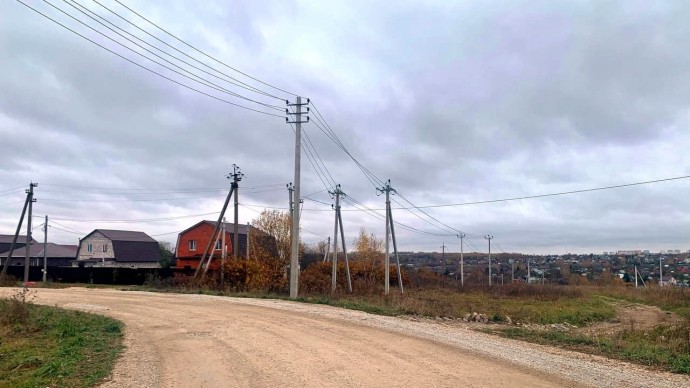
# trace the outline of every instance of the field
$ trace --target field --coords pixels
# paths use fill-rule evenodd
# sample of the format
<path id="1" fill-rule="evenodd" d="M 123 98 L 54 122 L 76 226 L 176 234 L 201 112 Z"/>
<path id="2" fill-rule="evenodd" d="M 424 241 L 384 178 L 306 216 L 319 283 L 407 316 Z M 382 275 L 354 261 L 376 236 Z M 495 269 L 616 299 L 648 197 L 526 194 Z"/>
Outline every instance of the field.
<path id="1" fill-rule="evenodd" d="M 0 387 L 92 387 L 109 375 L 113 365 L 122 348 L 122 325 L 115 320 L 101 316 L 74 311 L 69 311 L 47 306 L 40 306 L 31 304 L 31 292 L 24 288 L 10 299 L 0 299 Z"/>

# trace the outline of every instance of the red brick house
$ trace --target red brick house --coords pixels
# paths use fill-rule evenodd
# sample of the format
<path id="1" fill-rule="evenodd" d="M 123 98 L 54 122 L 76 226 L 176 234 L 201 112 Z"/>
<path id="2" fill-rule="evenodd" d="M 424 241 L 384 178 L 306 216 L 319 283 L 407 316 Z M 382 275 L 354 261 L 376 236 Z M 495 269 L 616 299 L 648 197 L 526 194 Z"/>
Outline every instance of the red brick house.
<path id="1" fill-rule="evenodd" d="M 218 222 L 212 221 L 204 220 L 179 233 L 176 248 L 176 267 L 181 268 L 189 268 L 196 269 L 207 245 L 212 236 L 215 227 Z M 229 223 L 225 222 L 225 243 L 228 257 L 232 257 L 233 253 L 234 229 L 234 223 Z M 247 239 L 248 225 L 238 225 L 239 247 L 238 256 L 245 257 L 247 250 Z M 208 255 L 213 251 L 214 259 L 211 265 L 210 269 L 218 269 L 220 265 L 220 260 L 222 252 L 222 235 L 217 244 L 209 249 Z"/>

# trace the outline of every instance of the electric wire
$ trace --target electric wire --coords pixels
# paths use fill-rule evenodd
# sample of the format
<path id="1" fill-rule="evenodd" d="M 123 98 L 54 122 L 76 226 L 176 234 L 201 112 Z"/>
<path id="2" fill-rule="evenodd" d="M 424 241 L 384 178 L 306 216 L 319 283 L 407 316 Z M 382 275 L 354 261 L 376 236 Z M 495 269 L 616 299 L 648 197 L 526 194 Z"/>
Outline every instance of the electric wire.
<path id="1" fill-rule="evenodd" d="M 131 21 L 99 2 L 94 0 L 94 2 L 106 10 L 135 28 L 146 34 L 156 40 L 188 58 L 230 79 L 223 79 L 227 82 L 244 89 L 283 101 L 284 99 L 261 90 L 245 83 L 193 57 L 173 46 L 142 28 Z M 142 42 L 182 62 L 186 62 L 154 45 L 151 44 L 111 22 L 74 0 L 71 0 L 72 2 L 89 11 L 89 12 L 123 32 L 124 32 Z"/>
<path id="2" fill-rule="evenodd" d="M 27 4 L 21 0 L 15 0 L 18 2 L 38 14 L 80 37 L 122 59 L 149 72 L 176 84 L 185 88 L 206 96 L 227 104 L 240 108 L 270 116 L 282 118 L 284 116 L 263 111 L 235 103 L 219 97 L 210 94 L 178 81 L 166 76 L 132 60 L 100 44 L 71 28 Z"/>
<path id="3" fill-rule="evenodd" d="M 188 74 L 186 75 L 143 54 L 120 42 L 107 35 L 101 31 L 85 23 L 71 14 L 56 6 L 47 0 L 42 0 L 47 4 L 67 16 L 109 40 L 134 53 L 168 70 L 188 79 L 220 92 L 272 109 L 283 112 L 281 107 L 257 101 L 229 90 L 215 83 L 201 77 L 164 58 L 120 33 L 107 26 L 93 17 L 64 0 L 63 1 L 91 19 L 112 31 L 114 33 L 147 52 Z M 214 75 L 206 72 L 207 74 Z M 204 72 L 204 70 L 198 69 Z"/>
<path id="4" fill-rule="evenodd" d="M 118 0 L 114 0 L 120 5 L 141 18 L 181 43 L 208 58 L 244 76 L 271 88 L 295 96 L 299 96 L 299 95 L 288 91 L 273 85 L 251 76 L 223 62 L 188 43 L 155 23 Z M 97 4 L 101 4 L 99 2 L 94 0 Z"/>
<path id="5" fill-rule="evenodd" d="M 81 234 L 84 235 L 85 233 L 73 228 L 62 224 L 55 221 L 51 219 L 48 220 L 49 227 L 51 223 L 59 226 L 63 228 L 69 229 L 73 231 Z"/>
<path id="6" fill-rule="evenodd" d="M 159 222 L 190 218 L 200 217 L 212 215 L 216 215 L 220 213 L 219 211 L 215 212 L 205 213 L 199 214 L 187 215 L 155 218 L 133 219 L 86 219 L 58 217 L 52 217 L 48 220 L 51 221 L 56 220 L 68 222 L 89 223 L 99 222 L 100 223 L 138 223 Z M 43 218 L 40 216 L 34 216 L 34 218 Z"/>

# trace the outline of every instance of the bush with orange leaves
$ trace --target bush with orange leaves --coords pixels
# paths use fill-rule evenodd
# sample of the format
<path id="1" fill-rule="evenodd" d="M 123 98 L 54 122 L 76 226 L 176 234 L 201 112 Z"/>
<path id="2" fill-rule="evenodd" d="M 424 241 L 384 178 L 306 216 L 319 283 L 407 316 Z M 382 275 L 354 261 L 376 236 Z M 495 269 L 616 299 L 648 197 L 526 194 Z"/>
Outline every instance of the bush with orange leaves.
<path id="1" fill-rule="evenodd" d="M 253 292 L 272 293 L 285 291 L 287 285 L 287 281 L 283 268 L 273 265 L 270 261 L 238 259 L 240 260 L 227 260 L 223 267 L 224 277 L 224 288 L 236 292 Z"/>
<path id="2" fill-rule="evenodd" d="M 384 266 L 381 264 L 377 265 L 371 261 L 359 260 L 354 260 L 349 262 L 352 281 L 353 294 L 374 294 L 382 291 L 384 283 Z M 322 294 L 331 292 L 332 262 L 320 262 L 311 265 L 301 272 L 300 277 L 300 288 L 302 293 L 309 294 Z M 336 292 L 347 292 L 347 276 L 345 264 L 343 260 L 339 260 L 337 267 L 337 283 Z M 390 266 L 390 287 L 398 287 L 398 281 L 397 270 L 395 266 Z M 409 276 L 403 268 L 401 274 L 403 285 L 409 284 Z"/>

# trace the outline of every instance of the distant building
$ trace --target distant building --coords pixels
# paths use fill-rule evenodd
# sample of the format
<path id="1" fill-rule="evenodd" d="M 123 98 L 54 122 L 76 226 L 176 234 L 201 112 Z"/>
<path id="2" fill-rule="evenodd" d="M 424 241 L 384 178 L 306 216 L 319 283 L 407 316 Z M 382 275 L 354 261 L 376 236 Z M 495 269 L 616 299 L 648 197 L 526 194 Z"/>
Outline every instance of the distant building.
<path id="1" fill-rule="evenodd" d="M 51 243 L 47 243 L 45 251 L 45 255 L 49 266 L 53 267 L 58 266 L 70 266 L 70 264 L 76 257 L 78 247 L 74 245 L 62 245 Z M 29 265 L 36 267 L 43 267 L 44 251 L 44 243 L 32 243 L 29 249 Z M 10 262 L 10 266 L 23 266 L 26 251 L 24 247 L 21 249 L 15 249 Z M 0 254 L 0 264 L 4 265 L 9 255 L 9 250 Z"/>
<path id="2" fill-rule="evenodd" d="M 12 241 L 13 241 L 14 235 L 6 235 L 0 234 L 0 252 L 7 252 L 10 250 Z M 16 252 L 21 248 L 26 247 L 26 236 L 19 235 L 15 245 L 14 250 Z M 32 238 L 30 243 L 36 243 L 36 241 Z"/>
<path id="3" fill-rule="evenodd" d="M 77 257 L 71 266 L 90 267 L 103 267 L 150 268 L 159 268 L 161 256 L 158 242 L 143 232 L 119 230 L 96 229 L 80 240 Z"/>
<path id="4" fill-rule="evenodd" d="M 662 276 L 662 278 L 660 282 L 659 281 L 660 286 L 673 286 L 677 285 L 677 283 L 676 279 L 670 276 Z"/>
<path id="5" fill-rule="evenodd" d="M 616 253 L 619 255 L 624 256 L 631 256 L 638 255 L 643 253 L 643 251 L 639 250 L 620 250 Z"/>

